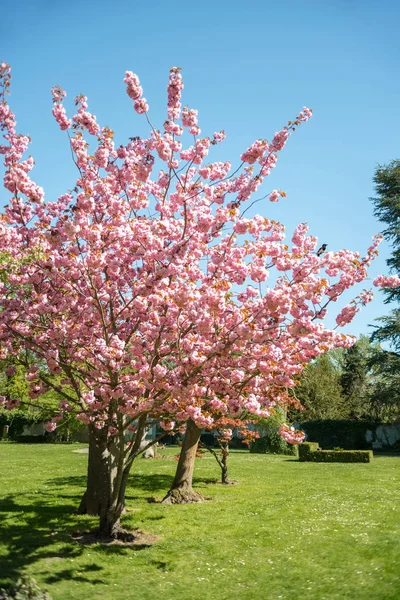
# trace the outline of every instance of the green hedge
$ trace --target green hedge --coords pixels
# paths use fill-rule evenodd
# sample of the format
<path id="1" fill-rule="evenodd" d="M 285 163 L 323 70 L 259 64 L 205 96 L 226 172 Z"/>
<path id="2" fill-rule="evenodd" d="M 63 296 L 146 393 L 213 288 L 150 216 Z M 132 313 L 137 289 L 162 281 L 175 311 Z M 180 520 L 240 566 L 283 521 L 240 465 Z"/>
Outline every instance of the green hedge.
<path id="1" fill-rule="evenodd" d="M 304 461 L 309 460 L 309 455 L 313 452 L 317 451 L 319 448 L 319 446 L 317 442 L 304 442 L 298 446 L 298 451 L 299 459 L 300 461 Z"/>
<path id="2" fill-rule="evenodd" d="M 299 461 L 304 462 L 321 462 L 330 463 L 334 462 L 353 463 L 369 463 L 372 461 L 373 455 L 372 451 L 368 450 L 320 450 L 317 442 L 307 442 L 299 445 Z"/>
<path id="3" fill-rule="evenodd" d="M 3 428 L 5 425 L 9 425 L 8 438 L 10 439 L 14 439 L 22 434 L 24 428 L 38 423 L 44 420 L 41 414 L 32 414 L 19 409 L 15 409 L 13 410 L 0 410 L 0 440 L 3 432 Z"/>
<path id="4" fill-rule="evenodd" d="M 371 443 L 366 441 L 365 435 L 368 429 L 374 433 L 380 423 L 365 421 L 335 420 L 326 420 L 318 420 L 302 422 L 299 428 L 306 432 L 308 439 L 316 440 L 322 449 L 332 449 L 338 446 L 346 450 L 361 449 L 371 449 Z"/>

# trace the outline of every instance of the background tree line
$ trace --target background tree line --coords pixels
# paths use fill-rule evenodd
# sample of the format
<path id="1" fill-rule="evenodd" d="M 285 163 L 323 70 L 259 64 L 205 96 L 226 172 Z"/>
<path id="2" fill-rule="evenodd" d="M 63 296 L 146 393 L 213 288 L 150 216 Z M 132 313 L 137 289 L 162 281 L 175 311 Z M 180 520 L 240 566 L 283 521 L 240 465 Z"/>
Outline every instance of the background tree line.
<path id="1" fill-rule="evenodd" d="M 298 386 L 295 391 L 298 398 L 308 411 L 302 415 L 293 411 L 293 417 L 310 420 L 319 419 L 338 419 L 369 420 L 383 422 L 397 422 L 400 417 L 400 289 L 385 290 L 385 302 L 395 305 L 391 312 L 377 320 L 370 338 L 362 336 L 353 347 L 347 350 L 333 350 L 320 357 L 307 367 Z M 386 165 L 377 167 L 374 178 L 376 196 L 370 199 L 374 206 L 374 215 L 386 226 L 382 233 L 393 249 L 387 264 L 393 274 L 400 275 L 400 160 L 395 160 Z"/>

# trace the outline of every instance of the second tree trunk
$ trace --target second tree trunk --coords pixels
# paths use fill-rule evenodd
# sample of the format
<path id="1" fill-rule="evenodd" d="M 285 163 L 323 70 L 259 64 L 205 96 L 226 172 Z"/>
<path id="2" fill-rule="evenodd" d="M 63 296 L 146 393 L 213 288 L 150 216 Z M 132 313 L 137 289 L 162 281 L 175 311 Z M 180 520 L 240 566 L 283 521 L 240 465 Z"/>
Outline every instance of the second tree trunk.
<path id="1" fill-rule="evenodd" d="M 203 496 L 193 490 L 192 485 L 194 467 L 198 444 L 200 439 L 201 431 L 191 419 L 187 423 L 186 431 L 183 442 L 175 477 L 171 487 L 163 502 L 167 504 L 200 502 L 204 500 Z"/>

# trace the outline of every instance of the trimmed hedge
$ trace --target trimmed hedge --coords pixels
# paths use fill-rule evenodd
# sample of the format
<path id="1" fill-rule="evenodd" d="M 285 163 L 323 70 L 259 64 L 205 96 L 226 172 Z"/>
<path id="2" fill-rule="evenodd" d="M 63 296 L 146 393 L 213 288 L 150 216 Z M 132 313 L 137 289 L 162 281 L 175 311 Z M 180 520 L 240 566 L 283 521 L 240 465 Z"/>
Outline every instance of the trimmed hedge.
<path id="1" fill-rule="evenodd" d="M 371 463 L 373 456 L 372 450 L 321 450 L 317 442 L 306 442 L 299 445 L 299 461 L 304 462 L 319 462 L 330 463 L 334 462 L 353 463 Z"/>
<path id="2" fill-rule="evenodd" d="M 41 414 L 32 414 L 20 409 L 13 410 L 0 410 L 0 439 L 2 438 L 3 428 L 5 425 L 9 425 L 8 439 L 14 439 L 22 434 L 24 428 L 42 422 L 43 418 Z"/>
<path id="3" fill-rule="evenodd" d="M 365 421 L 335 420 L 315 420 L 311 421 L 302 422 L 299 428 L 306 432 L 308 439 L 316 440 L 322 449 L 333 449 L 339 446 L 345 450 L 364 449 L 371 449 L 371 443 L 367 441 L 365 436 L 368 429 L 374 434 L 376 429 L 381 423 Z"/>
<path id="4" fill-rule="evenodd" d="M 307 457 L 309 457 L 311 453 L 316 451 L 320 448 L 317 442 L 302 442 L 298 447 L 299 462 L 300 461 L 304 461 L 311 460 Z"/>

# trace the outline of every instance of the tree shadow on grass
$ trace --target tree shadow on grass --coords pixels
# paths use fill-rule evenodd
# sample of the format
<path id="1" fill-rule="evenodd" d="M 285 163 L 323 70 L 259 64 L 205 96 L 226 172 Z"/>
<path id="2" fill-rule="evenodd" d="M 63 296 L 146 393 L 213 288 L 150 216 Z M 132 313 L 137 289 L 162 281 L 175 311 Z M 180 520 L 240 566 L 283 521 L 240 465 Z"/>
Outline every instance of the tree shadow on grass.
<path id="1" fill-rule="evenodd" d="M 129 492 L 138 489 L 148 492 L 167 492 L 172 484 L 173 476 L 159 473 L 149 474 L 132 473 L 129 479 L 129 485 L 127 499 L 137 498 L 137 496 L 130 496 Z"/>
<path id="2" fill-rule="evenodd" d="M 0 500 L 0 539 L 4 544 L 6 553 L 0 553 L 0 581 L 2 585 L 18 578 L 25 568 L 39 560 L 46 559 L 50 562 L 59 561 L 61 565 L 64 559 L 77 557 L 82 553 L 82 549 L 74 545 L 65 530 L 75 524 L 72 513 L 74 507 L 69 504 L 54 503 L 55 498 L 46 498 L 46 493 L 40 495 L 34 494 L 9 495 Z"/>
<path id="3" fill-rule="evenodd" d="M 209 478 L 205 477 L 194 477 L 193 480 L 193 485 L 196 486 L 202 486 L 206 485 L 219 483 L 220 479 L 218 479 L 218 477 Z"/>
<path id="4" fill-rule="evenodd" d="M 82 497 L 86 487 L 87 475 L 82 475 L 80 476 L 68 476 L 56 477 L 46 481 L 45 484 L 48 487 L 53 487 L 58 490 L 57 495 L 59 497 L 73 499 L 76 503 L 78 505 Z M 69 488 L 76 488 L 80 488 L 79 490 L 69 489 Z"/>
<path id="5" fill-rule="evenodd" d="M 162 491 L 169 488 L 173 480 L 173 476 L 169 475 L 156 473 L 152 474 L 145 474 L 132 472 L 129 478 L 128 490 L 136 489 L 135 488 L 150 492 Z M 63 477 L 56 477 L 46 481 L 46 485 L 53 487 L 58 489 L 62 487 L 80 487 L 79 492 L 74 490 L 64 490 L 61 497 L 76 498 L 81 498 L 85 490 L 86 480 L 87 480 L 86 476 L 67 476 Z"/>
<path id="6" fill-rule="evenodd" d="M 96 527 L 96 518 L 90 519 L 76 514 L 76 503 L 71 495 L 67 495 L 68 501 L 64 500 L 66 490 L 60 487 L 56 490 L 33 492 L 22 494 L 8 495 L 0 499 L 0 542 L 4 549 L 0 554 L 0 587 L 6 587 L 16 580 L 27 568 L 41 560 L 39 569 L 48 584 L 65 579 L 96 584 L 105 584 L 104 580 L 95 576 L 96 573 L 103 570 L 101 564 L 80 565 L 79 569 L 69 567 L 68 559 L 78 559 L 86 549 L 71 538 L 72 530 Z M 101 562 L 109 552 L 124 554 L 126 549 L 117 546 L 110 549 L 99 544 L 94 547 Z M 57 478 L 65 480 L 65 485 L 69 483 L 70 478 Z M 136 546 L 135 551 L 143 548 Z M 46 571 L 46 563 L 50 568 Z"/>
<path id="7" fill-rule="evenodd" d="M 131 495 L 129 492 L 139 489 L 149 492 L 160 494 L 166 494 L 171 487 L 174 477 L 173 475 L 162 474 L 158 473 L 150 474 L 143 474 L 134 473 L 130 476 L 128 492 L 126 498 L 129 500 L 138 499 L 142 496 Z M 199 487 L 209 484 L 214 484 L 218 481 L 217 477 L 212 478 L 202 477 L 193 477 L 193 485 Z"/>

